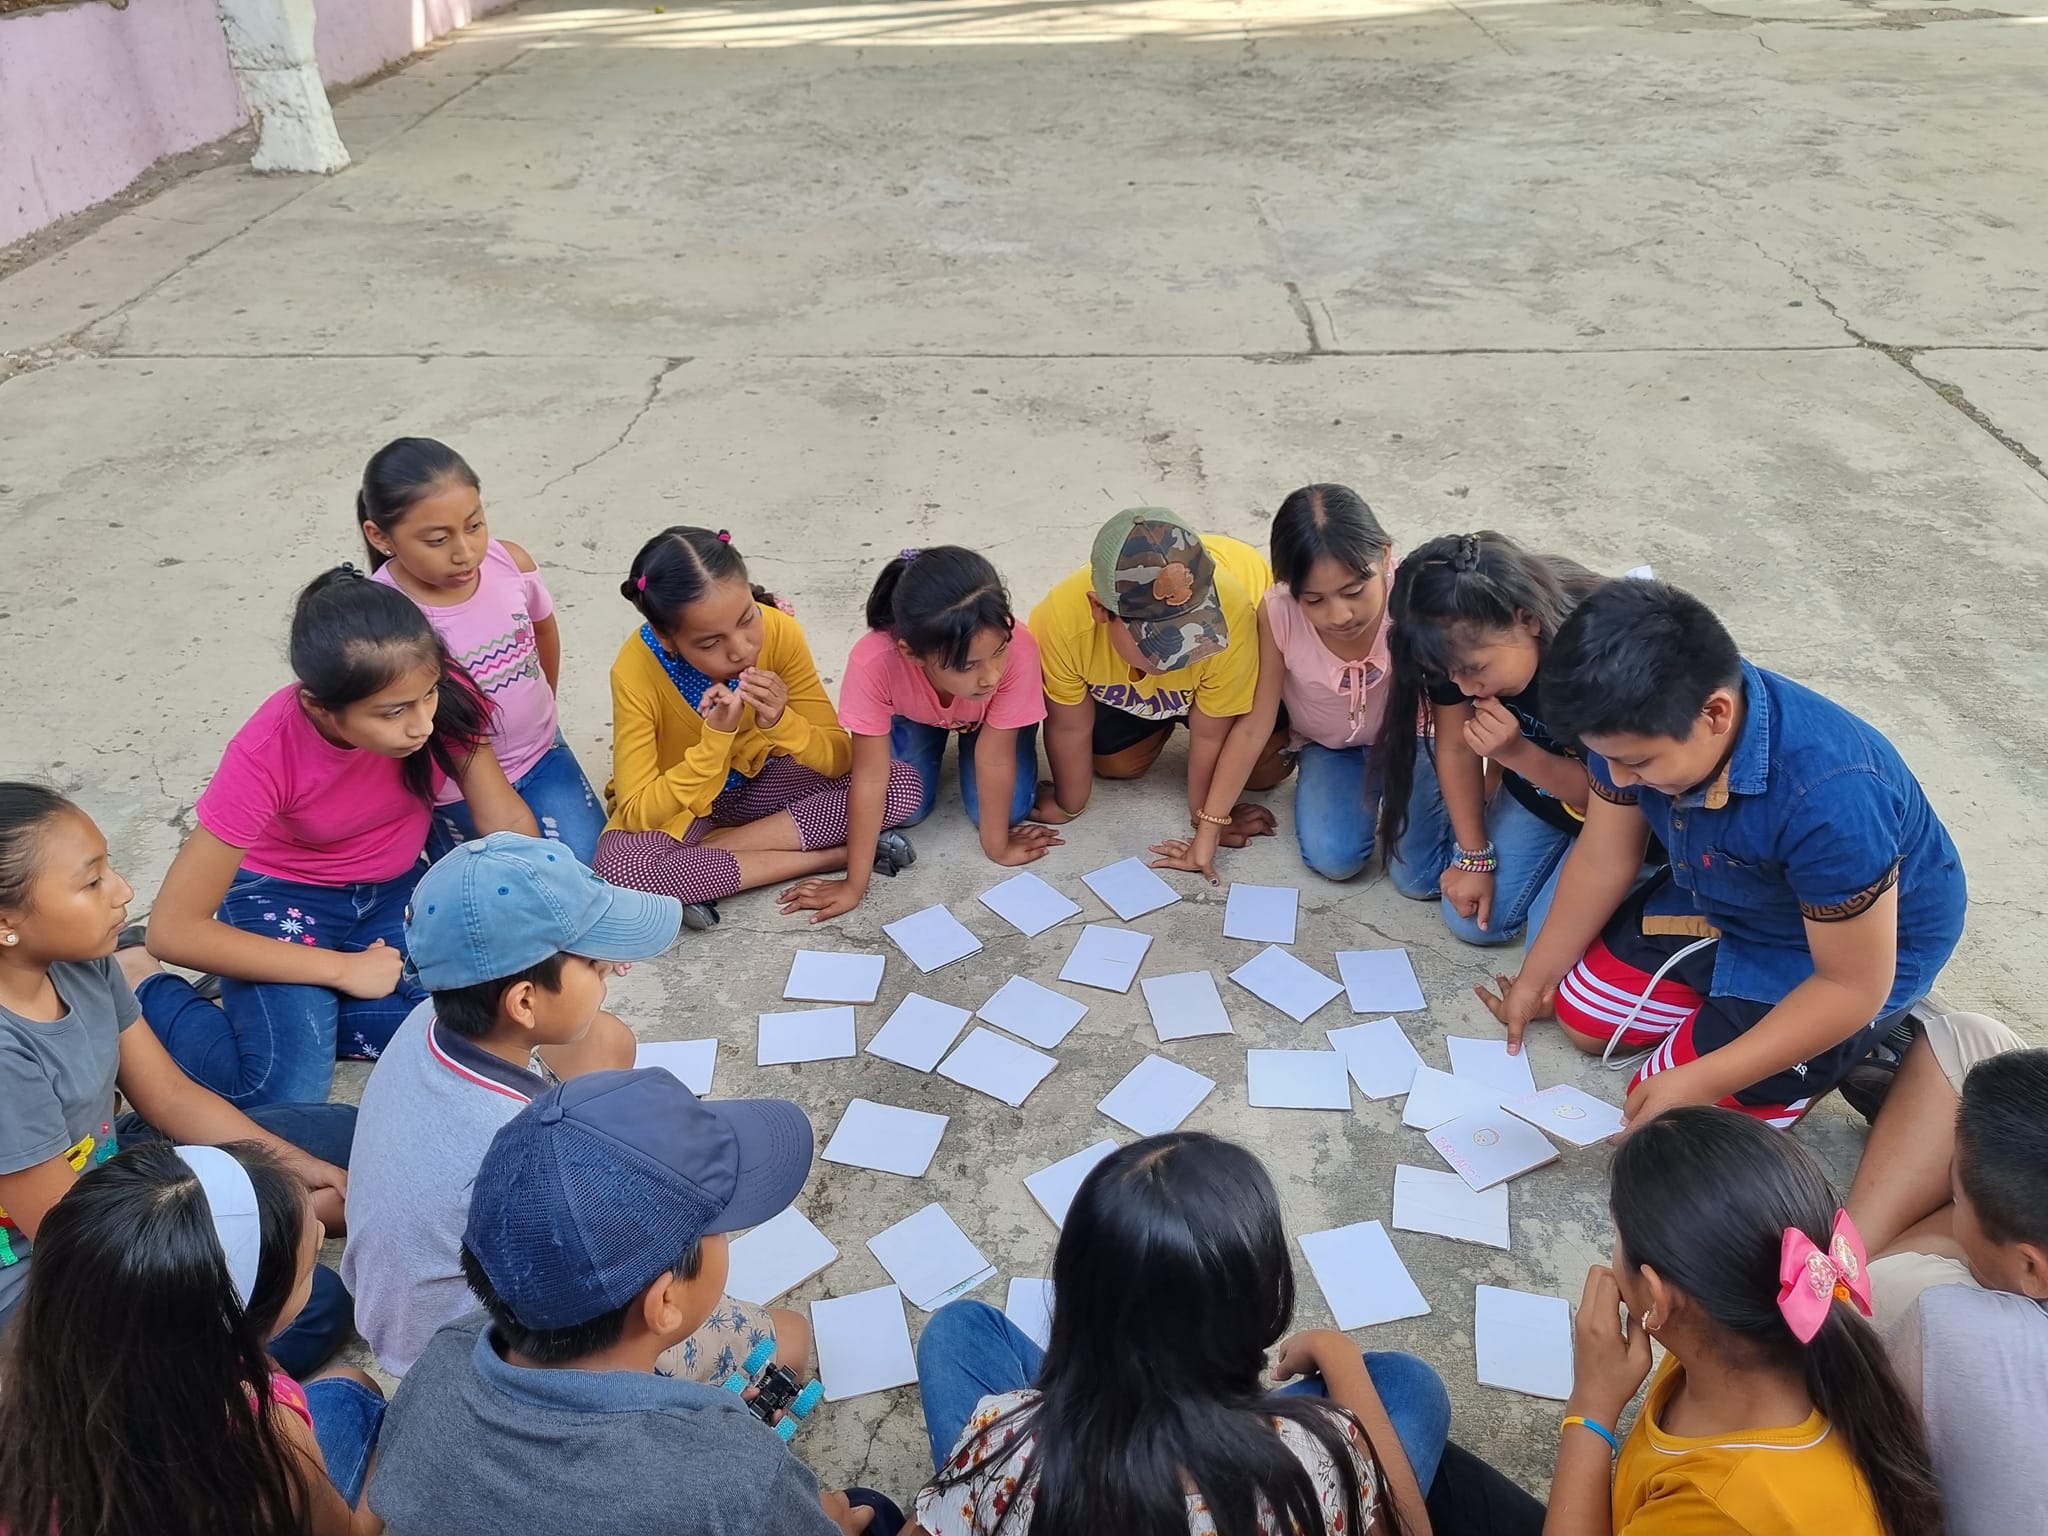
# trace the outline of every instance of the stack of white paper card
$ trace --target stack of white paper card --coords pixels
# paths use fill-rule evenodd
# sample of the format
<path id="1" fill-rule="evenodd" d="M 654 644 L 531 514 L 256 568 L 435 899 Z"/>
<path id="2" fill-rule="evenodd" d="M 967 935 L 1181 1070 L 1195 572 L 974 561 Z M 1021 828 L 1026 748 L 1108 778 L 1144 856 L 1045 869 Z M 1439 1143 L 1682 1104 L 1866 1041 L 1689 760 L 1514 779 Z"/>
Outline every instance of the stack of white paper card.
<path id="1" fill-rule="evenodd" d="M 1126 994 L 1152 941 L 1152 936 L 1137 931 L 1096 924 L 1084 926 L 1074 948 L 1060 973 L 1060 980 Z"/>
<path id="2" fill-rule="evenodd" d="M 1157 1054 L 1148 1056 L 1118 1083 L 1097 1106 L 1103 1114 L 1143 1136 L 1162 1134 L 1177 1129 L 1216 1087 L 1214 1080 Z"/>
<path id="3" fill-rule="evenodd" d="M 1255 1049 L 1247 1051 L 1247 1076 L 1248 1104 L 1252 1107 L 1351 1110 L 1351 1085 L 1344 1056 L 1338 1051 L 1266 1050 Z"/>
<path id="4" fill-rule="evenodd" d="M 1561 1084 L 1524 1096 L 1503 1102 L 1508 1111 L 1576 1147 L 1588 1146 L 1619 1134 L 1623 1127 L 1622 1110 L 1573 1086 Z"/>
<path id="5" fill-rule="evenodd" d="M 1326 1231 L 1303 1234 L 1299 1240 L 1339 1330 L 1348 1330 L 1427 1313 L 1431 1310 L 1393 1246 L 1381 1222 L 1374 1220 Z"/>
<path id="6" fill-rule="evenodd" d="M 1396 1019 L 1390 1017 L 1325 1031 L 1330 1044 L 1345 1056 L 1352 1079 L 1364 1095 L 1375 1100 L 1407 1095 L 1422 1061 Z"/>
<path id="7" fill-rule="evenodd" d="M 1446 1040 L 1453 1075 L 1494 1091 L 1502 1100 L 1535 1093 L 1535 1084 L 1526 1054 L 1510 1054 L 1505 1040 L 1448 1036 Z"/>
<path id="8" fill-rule="evenodd" d="M 1017 1108 L 1058 1064 L 1056 1059 L 985 1028 L 976 1027 L 938 1067 L 940 1075 L 995 1098 Z"/>
<path id="9" fill-rule="evenodd" d="M 1020 872 L 979 897 L 981 902 L 1029 938 L 1081 912 L 1081 907 L 1034 873 Z"/>
<path id="10" fill-rule="evenodd" d="M 1056 1048 L 1087 1013 L 1088 1005 L 1021 976 L 1013 976 L 976 1011 L 979 1018 L 1046 1050 Z"/>
<path id="11" fill-rule="evenodd" d="M 1500 1096 L 1481 1085 L 1423 1064 L 1415 1070 L 1404 1106 L 1403 1125 L 1429 1132 L 1460 1116 L 1491 1111 L 1500 1108 Z"/>
<path id="12" fill-rule="evenodd" d="M 922 972 L 928 973 L 982 949 L 981 941 L 942 905 L 935 905 L 883 926 L 883 930 Z"/>
<path id="13" fill-rule="evenodd" d="M 1349 997 L 1349 1005 L 1354 1013 L 1395 1013 L 1420 1010 L 1426 1007 L 1406 949 L 1397 948 L 1377 951 L 1339 951 L 1335 959 Z"/>
<path id="14" fill-rule="evenodd" d="M 1117 1149 L 1115 1141 L 1102 1140 L 1025 1177 L 1024 1184 L 1057 1228 L 1063 1225 L 1065 1216 L 1080 1186 L 1093 1168 Z"/>
<path id="15" fill-rule="evenodd" d="M 1042 1349 L 1049 1347 L 1053 1296 L 1053 1286 L 1051 1280 L 1036 1278 L 1013 1278 L 1009 1281 L 1004 1310 L 1006 1317 Z"/>
<path id="16" fill-rule="evenodd" d="M 1299 896 L 1296 888 L 1232 882 L 1227 900 L 1223 932 L 1225 937 L 1269 944 L 1291 944 L 1295 941 Z"/>
<path id="17" fill-rule="evenodd" d="M 794 1205 L 768 1221 L 733 1239 L 729 1246 L 729 1268 L 725 1291 L 728 1296 L 763 1307 L 828 1266 L 838 1257 L 838 1248 Z"/>
<path id="18" fill-rule="evenodd" d="M 912 992 L 907 994 L 866 1047 L 868 1053 L 922 1072 L 931 1072 L 945 1055 L 971 1017 L 970 1011 Z"/>
<path id="19" fill-rule="evenodd" d="M 840 1003 L 869 1003 L 875 1001 L 885 966 L 885 956 L 836 952 L 799 951 L 793 959 L 783 995 L 788 1000 Z"/>
<path id="20" fill-rule="evenodd" d="M 1230 979 L 1301 1024 L 1344 989 L 1339 984 L 1277 946 L 1271 945 L 1230 973 Z"/>
<path id="21" fill-rule="evenodd" d="M 1082 882 L 1124 922 L 1179 901 L 1179 894 L 1154 871 L 1139 859 L 1131 857 L 1085 875 Z"/>
<path id="22" fill-rule="evenodd" d="M 929 1313 L 993 1277 L 996 1271 L 946 1211 L 934 1202 L 870 1239 L 867 1246 L 912 1304 Z"/>
<path id="23" fill-rule="evenodd" d="M 1478 1382 L 1559 1401 L 1569 1400 L 1574 1382 L 1573 1338 L 1570 1305 L 1562 1298 L 1482 1285 L 1476 1287 L 1474 1330 Z"/>
<path id="24" fill-rule="evenodd" d="M 1212 975 L 1205 970 L 1145 978 L 1140 984 L 1155 1029 L 1161 1043 L 1190 1037 L 1234 1032 Z"/>
<path id="25" fill-rule="evenodd" d="M 709 1093 L 714 1075 L 717 1043 L 716 1038 L 682 1041 L 644 1042 L 637 1045 L 635 1063 L 636 1068 L 658 1067 L 669 1071 L 694 1093 L 701 1096 Z"/>
<path id="26" fill-rule="evenodd" d="M 1554 1144 L 1532 1127 L 1497 1107 L 1492 1110 L 1468 1114 L 1448 1122 L 1428 1133 L 1428 1140 L 1473 1189 L 1482 1190 L 1519 1176 L 1558 1159 Z"/>
<path id="27" fill-rule="evenodd" d="M 900 1290 L 892 1284 L 848 1296 L 814 1301 L 810 1312 L 818 1363 L 818 1375 L 828 1401 L 837 1401 L 913 1383 L 918 1377 Z"/>
<path id="28" fill-rule="evenodd" d="M 819 1060 L 846 1058 L 855 1055 L 855 1012 L 851 1006 L 765 1014 L 759 1016 L 759 1066 Z"/>
<path id="29" fill-rule="evenodd" d="M 881 1104 L 858 1098 L 852 1100 L 823 1152 L 823 1160 L 911 1177 L 921 1177 L 926 1173 L 948 1123 L 948 1116 Z"/>
<path id="30" fill-rule="evenodd" d="M 1395 1169 L 1393 1225 L 1398 1229 L 1424 1232 L 1505 1250 L 1509 1248 L 1509 1191 L 1504 1183 L 1479 1191 L 1472 1190 L 1457 1173 L 1399 1165 Z"/>

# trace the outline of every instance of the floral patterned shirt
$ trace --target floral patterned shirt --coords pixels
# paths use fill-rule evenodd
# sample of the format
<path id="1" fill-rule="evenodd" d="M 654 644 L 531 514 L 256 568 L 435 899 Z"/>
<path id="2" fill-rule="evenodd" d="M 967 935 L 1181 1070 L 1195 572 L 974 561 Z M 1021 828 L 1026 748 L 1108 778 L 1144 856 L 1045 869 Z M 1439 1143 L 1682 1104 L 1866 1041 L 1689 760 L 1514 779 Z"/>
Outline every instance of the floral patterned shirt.
<path id="1" fill-rule="evenodd" d="M 985 1434 L 998 1420 L 1036 1402 L 1038 1393 L 1028 1390 L 985 1397 L 969 1422 L 946 1468 L 947 1474 L 971 1473 L 967 1481 L 942 1487 L 927 1486 L 915 1501 L 915 1521 L 932 1536 L 987 1536 L 1015 1505 L 1015 1516 L 1005 1524 L 1005 1536 L 1027 1536 L 1033 1515 L 1033 1482 L 1028 1470 L 1035 1445 L 1028 1414 L 1010 1419 L 991 1441 Z M 1320 1442 L 1290 1419 L 1272 1420 L 1281 1440 L 1311 1474 L 1329 1536 L 1362 1536 L 1377 1530 L 1378 1491 L 1370 1460 L 1353 1431 L 1353 1459 L 1360 1487 L 1364 1526 L 1354 1530 L 1347 1521 L 1339 1472 Z M 1215 1526 L 1201 1497 L 1192 1494 L 1188 1498 L 1189 1536 L 1215 1536 Z M 1262 1514 L 1260 1525 L 1265 1536 L 1289 1536 L 1269 1510 Z"/>

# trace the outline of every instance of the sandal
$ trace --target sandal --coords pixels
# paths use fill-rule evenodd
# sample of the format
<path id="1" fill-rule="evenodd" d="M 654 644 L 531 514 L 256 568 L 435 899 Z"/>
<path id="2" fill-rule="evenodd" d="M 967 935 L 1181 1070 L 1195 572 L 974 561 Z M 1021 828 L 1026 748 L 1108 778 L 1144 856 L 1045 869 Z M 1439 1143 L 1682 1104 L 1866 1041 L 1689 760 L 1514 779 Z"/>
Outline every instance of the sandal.
<path id="1" fill-rule="evenodd" d="M 873 871 L 892 878 L 915 863 L 916 852 L 908 837 L 899 830 L 883 831 L 878 838 Z"/>
<path id="2" fill-rule="evenodd" d="M 693 931 L 705 932 L 722 921 L 717 902 L 713 901 L 683 903 L 681 911 L 682 926 Z"/>

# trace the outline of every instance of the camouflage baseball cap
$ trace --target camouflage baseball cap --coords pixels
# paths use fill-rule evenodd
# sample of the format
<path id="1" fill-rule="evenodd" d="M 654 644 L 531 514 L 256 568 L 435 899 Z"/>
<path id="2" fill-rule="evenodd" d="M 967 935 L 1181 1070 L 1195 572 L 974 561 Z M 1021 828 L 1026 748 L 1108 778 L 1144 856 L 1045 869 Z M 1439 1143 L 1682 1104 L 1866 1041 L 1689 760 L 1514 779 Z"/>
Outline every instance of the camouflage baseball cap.
<path id="1" fill-rule="evenodd" d="M 1092 551 L 1092 583 L 1101 603 L 1126 622 L 1143 655 L 1161 671 L 1172 671 L 1223 652 L 1230 637 L 1217 594 L 1214 562 L 1197 533 L 1162 508 L 1134 508 L 1117 513 L 1098 531 Z"/>

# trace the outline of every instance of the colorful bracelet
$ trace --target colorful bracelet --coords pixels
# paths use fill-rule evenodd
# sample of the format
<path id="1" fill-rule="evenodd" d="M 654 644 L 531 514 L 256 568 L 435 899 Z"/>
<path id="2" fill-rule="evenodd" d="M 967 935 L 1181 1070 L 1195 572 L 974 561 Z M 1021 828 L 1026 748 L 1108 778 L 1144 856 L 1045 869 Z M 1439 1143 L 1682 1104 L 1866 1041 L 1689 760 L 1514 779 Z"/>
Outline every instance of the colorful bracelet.
<path id="1" fill-rule="evenodd" d="M 1468 850 L 1459 846 L 1449 867 L 1467 872 L 1493 874 L 1498 870 L 1498 859 L 1496 845 L 1490 840 L 1481 850 Z"/>
<path id="2" fill-rule="evenodd" d="M 1564 1418 L 1561 1423 L 1561 1429 L 1573 1426 L 1581 1427 L 1595 1434 L 1609 1445 L 1611 1454 L 1618 1454 L 1619 1446 L 1615 1434 L 1604 1425 L 1580 1415 L 1571 1415 Z"/>

